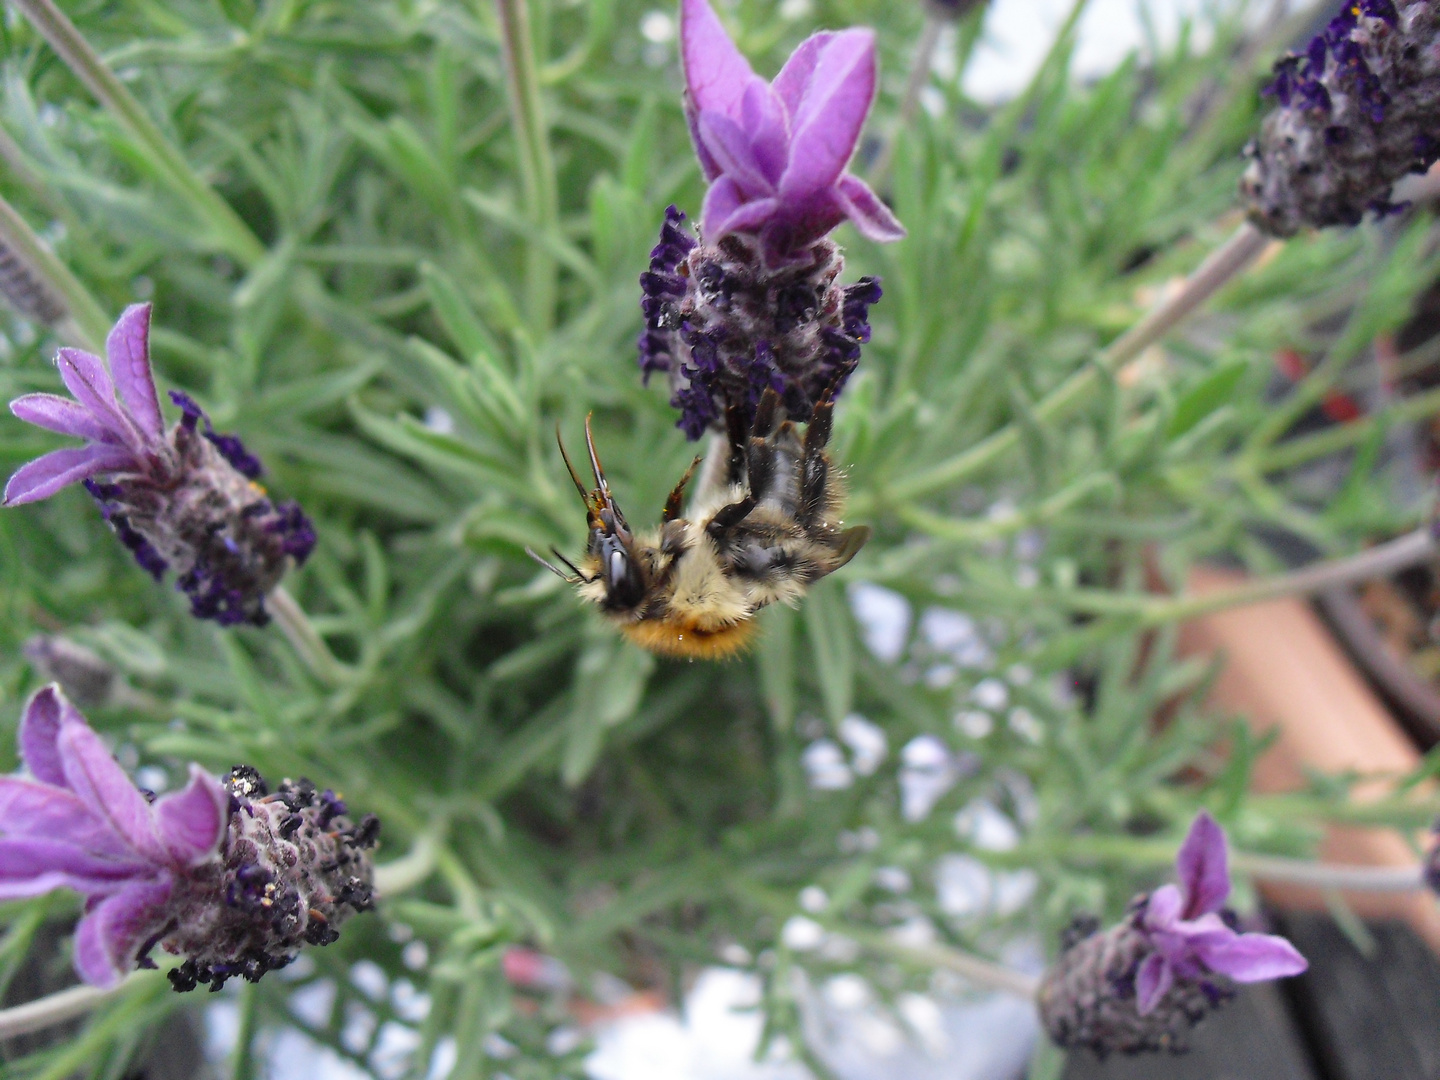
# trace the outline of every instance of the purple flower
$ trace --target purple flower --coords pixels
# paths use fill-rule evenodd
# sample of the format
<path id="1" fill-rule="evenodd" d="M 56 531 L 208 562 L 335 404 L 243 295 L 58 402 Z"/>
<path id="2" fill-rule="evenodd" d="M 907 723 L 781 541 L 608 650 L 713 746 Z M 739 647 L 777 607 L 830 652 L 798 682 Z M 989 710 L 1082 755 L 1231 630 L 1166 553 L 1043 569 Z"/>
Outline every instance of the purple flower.
<path id="1" fill-rule="evenodd" d="M 10 479 L 4 493 L 5 506 L 43 500 L 67 485 L 82 481 L 108 521 L 144 570 L 159 580 L 168 568 L 176 569 L 179 587 L 191 597 L 192 614 L 228 625 L 243 622 L 262 625 L 268 620 L 263 601 L 292 563 L 303 563 L 316 541 L 312 526 L 295 503 L 274 504 L 254 481 L 263 469 L 236 436 L 218 434 L 196 402 L 176 390 L 169 395 L 183 413 L 181 421 L 166 433 L 150 365 L 148 339 L 151 309 L 148 304 L 127 307 L 106 341 L 109 367 L 99 358 L 77 349 L 60 348 L 56 363 L 74 400 L 50 394 L 29 394 L 9 405 L 16 417 L 45 429 L 85 439 L 86 445 L 53 451 L 21 467 Z"/>
<path id="2" fill-rule="evenodd" d="M 1195 819 L 1177 857 L 1178 882 L 1135 898 L 1122 922 L 1102 931 L 1098 920 L 1080 918 L 1067 933 L 1061 955 L 1046 973 L 1037 996 L 1042 1021 L 1050 1037 L 1062 1047 L 1088 1047 L 1102 1056 L 1112 1052 L 1182 1051 L 1189 1028 L 1234 995 L 1234 985 L 1291 976 L 1307 970 L 1307 962 L 1290 943 L 1277 936 L 1240 932 L 1235 914 L 1223 906 L 1230 892 L 1225 834 L 1209 814 L 1202 811 Z"/>
<path id="3" fill-rule="evenodd" d="M 96 986 L 111 986 L 142 961 L 163 926 L 178 881 L 216 857 L 226 824 L 228 797 L 218 780 L 192 765 L 188 787 L 150 803 L 128 778 L 80 714 L 54 685 L 38 692 L 27 705 L 19 731 L 20 752 L 31 777 L 0 777 L 0 900 L 41 895 L 61 886 L 73 889 L 86 898 L 86 912 L 76 929 L 75 966 L 82 979 Z"/>
<path id="4" fill-rule="evenodd" d="M 846 171 L 876 91 L 874 33 L 866 28 L 817 33 L 800 44 L 772 84 L 756 76 L 727 34 L 707 0 L 681 0 L 680 35 L 686 85 L 686 115 L 708 188 L 700 228 L 708 245 L 733 232 L 759 236 L 768 263 L 776 264 L 803 257 L 803 250 L 848 218 L 866 237 L 883 242 L 901 239 L 906 231 L 866 183 Z"/>
<path id="5" fill-rule="evenodd" d="M 1259 137 L 1245 149 L 1250 162 L 1240 184 L 1253 223 L 1273 236 L 1289 236 L 1305 226 L 1357 225 L 1368 211 L 1383 215 L 1398 209 L 1388 198 L 1393 184 L 1408 172 L 1424 172 L 1440 154 L 1440 11 L 1430 0 L 1345 0 L 1344 6 L 1301 54 L 1289 54 L 1276 63 L 1272 82 L 1263 91 L 1275 97 L 1280 106 L 1265 119 Z"/>
<path id="6" fill-rule="evenodd" d="M 1195 819 L 1176 859 L 1180 885 L 1164 885 L 1152 893 L 1138 917 L 1138 925 L 1155 950 L 1142 962 L 1136 975 L 1136 1009 L 1143 1017 L 1153 1011 L 1179 978 L 1196 979 L 1207 973 L 1222 974 L 1238 984 L 1265 981 L 1303 973 L 1309 964 L 1284 937 L 1254 933 L 1238 933 L 1222 914 L 1231 889 L 1224 831 L 1204 810 Z"/>
<path id="7" fill-rule="evenodd" d="M 291 961 L 302 943 L 326 945 L 337 937 L 334 927 L 354 912 L 372 907 L 370 848 L 379 829 L 373 816 L 351 826 L 342 803 L 329 791 L 318 794 L 308 781 L 286 782 L 271 796 L 254 770 L 237 766 L 224 784 L 193 764 L 184 790 L 157 799 L 131 782 L 78 711 L 53 684 L 37 693 L 27 705 L 19 730 L 19 751 L 30 776 L 0 776 L 0 900 L 37 896 L 64 886 L 85 898 L 85 912 L 76 929 L 74 962 L 81 979 L 95 986 L 112 986 L 136 967 L 154 967 L 148 955 L 156 946 L 187 959 L 169 977 L 177 990 L 193 989 L 198 981 L 217 989 L 233 974 L 253 980 Z"/>

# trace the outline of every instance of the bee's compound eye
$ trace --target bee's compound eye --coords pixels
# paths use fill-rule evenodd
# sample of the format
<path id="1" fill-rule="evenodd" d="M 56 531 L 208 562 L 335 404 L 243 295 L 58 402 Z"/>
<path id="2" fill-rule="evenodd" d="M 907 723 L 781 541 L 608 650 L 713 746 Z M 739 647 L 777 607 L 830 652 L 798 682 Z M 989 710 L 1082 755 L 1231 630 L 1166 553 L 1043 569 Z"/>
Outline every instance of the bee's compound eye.
<path id="1" fill-rule="evenodd" d="M 643 600 L 646 589 L 645 576 L 618 539 L 606 536 L 601 541 L 599 554 L 609 605 L 620 608 L 632 608 Z"/>

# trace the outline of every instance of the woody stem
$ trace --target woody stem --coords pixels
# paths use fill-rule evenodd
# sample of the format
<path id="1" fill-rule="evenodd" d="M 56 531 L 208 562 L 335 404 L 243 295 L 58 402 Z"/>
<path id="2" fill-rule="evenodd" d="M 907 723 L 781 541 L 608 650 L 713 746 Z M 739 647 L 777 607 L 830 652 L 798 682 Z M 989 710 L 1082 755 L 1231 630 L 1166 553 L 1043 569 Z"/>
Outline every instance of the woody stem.
<path id="1" fill-rule="evenodd" d="M 282 584 L 276 587 L 267 597 L 267 609 L 274 618 L 300 658 L 315 676 L 326 685 L 336 686 L 346 681 L 352 670 L 335 657 L 302 608 Z"/>
<path id="2" fill-rule="evenodd" d="M 1231 860 L 1234 870 L 1261 881 L 1360 892 L 1378 892 L 1387 893 L 1416 891 L 1426 887 L 1422 869 L 1416 866 L 1365 866 L 1330 864 L 1282 857 L 1232 853 Z"/>
<path id="3" fill-rule="evenodd" d="M 104 989 L 86 985 L 72 987 L 24 1004 L 0 1010 L 0 1041 L 35 1032 L 79 1017 L 122 995 L 139 983 L 151 977 L 148 973 L 137 971 L 115 986 Z"/>

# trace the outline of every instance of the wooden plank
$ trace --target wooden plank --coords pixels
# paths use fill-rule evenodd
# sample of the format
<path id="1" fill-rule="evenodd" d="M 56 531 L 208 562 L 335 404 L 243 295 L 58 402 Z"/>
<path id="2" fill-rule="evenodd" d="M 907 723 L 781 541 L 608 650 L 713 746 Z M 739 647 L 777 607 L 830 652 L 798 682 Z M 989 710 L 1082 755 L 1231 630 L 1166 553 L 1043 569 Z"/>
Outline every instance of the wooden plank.
<path id="1" fill-rule="evenodd" d="M 1311 970 L 1287 986 L 1297 1005 L 1297 1015 L 1328 1080 L 1433 1080 L 1440 1075 L 1440 961 L 1407 924 L 1396 921 L 1369 924 L 1376 946 L 1375 954 L 1367 958 L 1327 917 L 1306 912 L 1291 912 L 1276 917 L 1280 929 L 1311 962 Z"/>
<path id="2" fill-rule="evenodd" d="M 1111 1056 L 1102 1061 L 1086 1050 L 1069 1054 L 1062 1080 L 1319 1080 L 1310 1063 L 1301 1035 L 1276 984 L 1262 984 L 1243 988 L 1235 1000 L 1201 1023 L 1193 1032 L 1191 1052 L 1180 1055 L 1158 1054 L 1129 1057 Z"/>

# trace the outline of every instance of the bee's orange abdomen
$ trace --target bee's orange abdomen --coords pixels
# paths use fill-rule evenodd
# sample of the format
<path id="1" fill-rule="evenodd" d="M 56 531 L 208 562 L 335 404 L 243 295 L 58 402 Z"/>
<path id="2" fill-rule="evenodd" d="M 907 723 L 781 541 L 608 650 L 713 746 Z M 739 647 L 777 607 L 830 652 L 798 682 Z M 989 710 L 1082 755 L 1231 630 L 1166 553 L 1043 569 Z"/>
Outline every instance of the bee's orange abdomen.
<path id="1" fill-rule="evenodd" d="M 677 620 L 650 620 L 621 624 L 620 628 L 626 637 L 639 646 L 659 655 L 676 658 L 712 660 L 726 659 L 747 648 L 755 630 L 754 619 L 748 619 L 717 630 L 701 630 Z"/>

